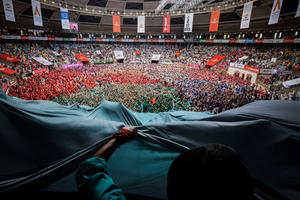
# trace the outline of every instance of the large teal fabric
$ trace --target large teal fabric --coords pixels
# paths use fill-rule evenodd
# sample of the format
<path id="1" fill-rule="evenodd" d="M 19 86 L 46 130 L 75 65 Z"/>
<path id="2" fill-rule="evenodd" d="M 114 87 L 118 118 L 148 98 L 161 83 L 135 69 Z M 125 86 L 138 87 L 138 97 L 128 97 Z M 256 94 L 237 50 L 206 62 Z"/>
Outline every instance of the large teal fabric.
<path id="1" fill-rule="evenodd" d="M 238 151 L 244 163 L 248 168 L 255 179 L 287 198 L 295 200 L 300 199 L 300 117 L 300 103 L 293 101 L 258 101 L 247 105 L 241 108 L 228 111 L 215 115 L 208 113 L 202 113 L 178 111 L 162 113 L 136 113 L 117 103 L 104 101 L 96 108 L 85 107 L 76 105 L 70 106 L 64 106 L 48 101 L 25 101 L 0 93 L 0 156 L 1 160 L 0 171 L 0 192 L 10 192 L 22 189 L 28 189 L 59 192 L 73 192 L 77 191 L 74 174 L 81 162 L 90 157 L 93 152 L 107 141 L 108 137 L 122 127 L 128 125 L 138 126 L 139 136 L 120 147 L 112 156 L 108 163 L 108 170 L 115 182 L 127 193 L 153 197 L 161 199 L 167 199 L 166 190 L 166 178 L 169 166 L 176 156 L 187 149 L 210 143 L 221 143 L 232 147 Z"/>

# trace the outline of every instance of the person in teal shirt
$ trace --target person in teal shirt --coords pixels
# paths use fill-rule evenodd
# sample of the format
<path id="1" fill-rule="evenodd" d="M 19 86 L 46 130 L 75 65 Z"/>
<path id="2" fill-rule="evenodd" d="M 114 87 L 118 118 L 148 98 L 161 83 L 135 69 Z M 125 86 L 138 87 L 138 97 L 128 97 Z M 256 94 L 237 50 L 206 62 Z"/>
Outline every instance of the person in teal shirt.
<path id="1" fill-rule="evenodd" d="M 216 144 L 208 144 L 188 151 L 181 154 L 173 160 L 168 173 L 167 188 L 168 200 L 219 200 L 223 199 L 238 200 L 253 200 L 253 194 L 254 188 L 252 179 L 248 171 L 241 161 L 237 153 L 231 148 L 224 145 Z M 128 139 L 137 135 L 137 129 L 133 127 L 124 127 L 116 134 L 111 138 L 109 142 L 99 149 L 93 157 L 83 162 L 76 173 L 76 179 L 79 191 L 83 194 L 85 200 L 126 200 L 123 192 L 120 187 L 116 185 L 108 173 L 106 162 L 118 146 L 123 143 Z"/>
<path id="2" fill-rule="evenodd" d="M 133 127 L 124 127 L 118 133 L 113 135 L 109 142 L 107 143 L 96 152 L 93 157 L 88 159 L 82 163 L 76 173 L 76 180 L 78 187 L 79 191 L 87 197 L 87 199 L 98 200 L 126 200 L 123 192 L 120 187 L 116 185 L 108 173 L 107 166 L 107 161 L 112 154 L 115 150 L 117 148 L 128 139 L 137 135 L 137 129 Z"/>

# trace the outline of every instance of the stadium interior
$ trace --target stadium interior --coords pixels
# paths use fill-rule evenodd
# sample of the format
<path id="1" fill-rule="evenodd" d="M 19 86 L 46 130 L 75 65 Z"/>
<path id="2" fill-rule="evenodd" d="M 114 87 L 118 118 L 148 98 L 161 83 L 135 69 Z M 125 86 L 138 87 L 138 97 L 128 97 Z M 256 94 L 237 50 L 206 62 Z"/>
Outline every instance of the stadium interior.
<path id="1" fill-rule="evenodd" d="M 108 174 L 129 200 L 168 200 L 167 187 L 168 170 L 176 157 L 186 151 L 210 144 L 222 144 L 235 150 L 251 176 L 254 185 L 253 200 L 300 200 L 300 0 L 2 0 L 0 7 L 0 129 L 0 199 L 26 198 L 31 199 L 90 199 L 88 195 L 82 194 L 76 181 L 80 164 L 90 157 L 125 127 L 134 127 L 137 136 L 118 147 L 106 163 Z M 102 195 L 91 199 L 114 199 L 113 195 Z M 201 197 L 201 187 L 198 194 L 194 199 L 209 200 Z M 238 189 L 233 188 L 232 193 L 238 193 Z"/>

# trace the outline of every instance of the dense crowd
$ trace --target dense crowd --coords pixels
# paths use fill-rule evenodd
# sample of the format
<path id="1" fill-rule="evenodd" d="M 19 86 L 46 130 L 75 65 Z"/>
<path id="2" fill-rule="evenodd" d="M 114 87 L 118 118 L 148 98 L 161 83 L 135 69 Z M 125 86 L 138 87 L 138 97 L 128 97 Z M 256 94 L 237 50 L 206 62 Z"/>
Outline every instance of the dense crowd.
<path id="1" fill-rule="evenodd" d="M 278 95 L 280 91 L 276 88 L 276 93 L 268 89 L 261 91 L 258 87 L 239 77 L 227 75 L 226 71 L 229 64 L 233 62 L 254 65 L 266 69 L 282 70 L 285 74 L 283 75 L 279 73 L 267 76 L 260 76 L 258 82 L 269 86 L 276 82 L 290 79 L 299 76 L 292 70 L 299 65 L 300 55 L 297 48 L 273 48 L 271 53 L 263 47 L 246 47 L 215 45 L 210 46 L 196 45 L 177 45 L 123 44 L 50 44 L 24 43 L 26 44 L 4 43 L 0 45 L 1 53 L 6 53 L 20 59 L 19 63 L 13 65 L 3 62 L 8 67 L 15 69 L 17 73 L 12 84 L 11 77 L 0 75 L 0 85 L 9 95 L 27 99 L 53 100 L 59 103 L 68 105 L 76 103 L 92 106 L 97 106 L 102 99 L 121 102 L 131 109 L 143 112 L 158 112 L 172 110 L 208 111 L 216 113 L 241 106 L 255 100 L 268 99 L 287 98 L 285 94 Z M 210 69 L 205 67 L 208 60 L 216 54 L 225 55 L 226 59 Z M 89 64 L 80 65 L 75 68 L 63 68 L 62 65 L 76 64 L 81 63 L 74 54 L 83 54 L 89 58 Z M 42 56 L 54 64 L 46 67 L 31 58 L 35 56 Z M 114 54 L 114 50 L 122 50 L 125 58 L 123 64 L 117 63 Z M 152 54 L 161 54 L 160 64 L 151 63 Z M 48 68 L 42 73 L 34 74 L 34 70 Z M 293 100 L 295 93 L 287 97 Z"/>

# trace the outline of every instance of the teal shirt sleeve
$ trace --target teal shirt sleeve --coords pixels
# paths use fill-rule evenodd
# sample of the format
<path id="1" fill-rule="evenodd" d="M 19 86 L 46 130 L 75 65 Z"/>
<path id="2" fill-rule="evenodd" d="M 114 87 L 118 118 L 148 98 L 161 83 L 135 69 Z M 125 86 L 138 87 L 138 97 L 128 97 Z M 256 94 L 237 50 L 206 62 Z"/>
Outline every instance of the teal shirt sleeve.
<path id="1" fill-rule="evenodd" d="M 81 164 L 76 174 L 76 180 L 78 187 L 79 191 L 88 199 L 97 200 L 126 200 L 122 191 L 113 181 L 111 177 L 108 174 L 107 165 L 105 160 L 99 157 L 93 157 L 88 159 Z"/>

